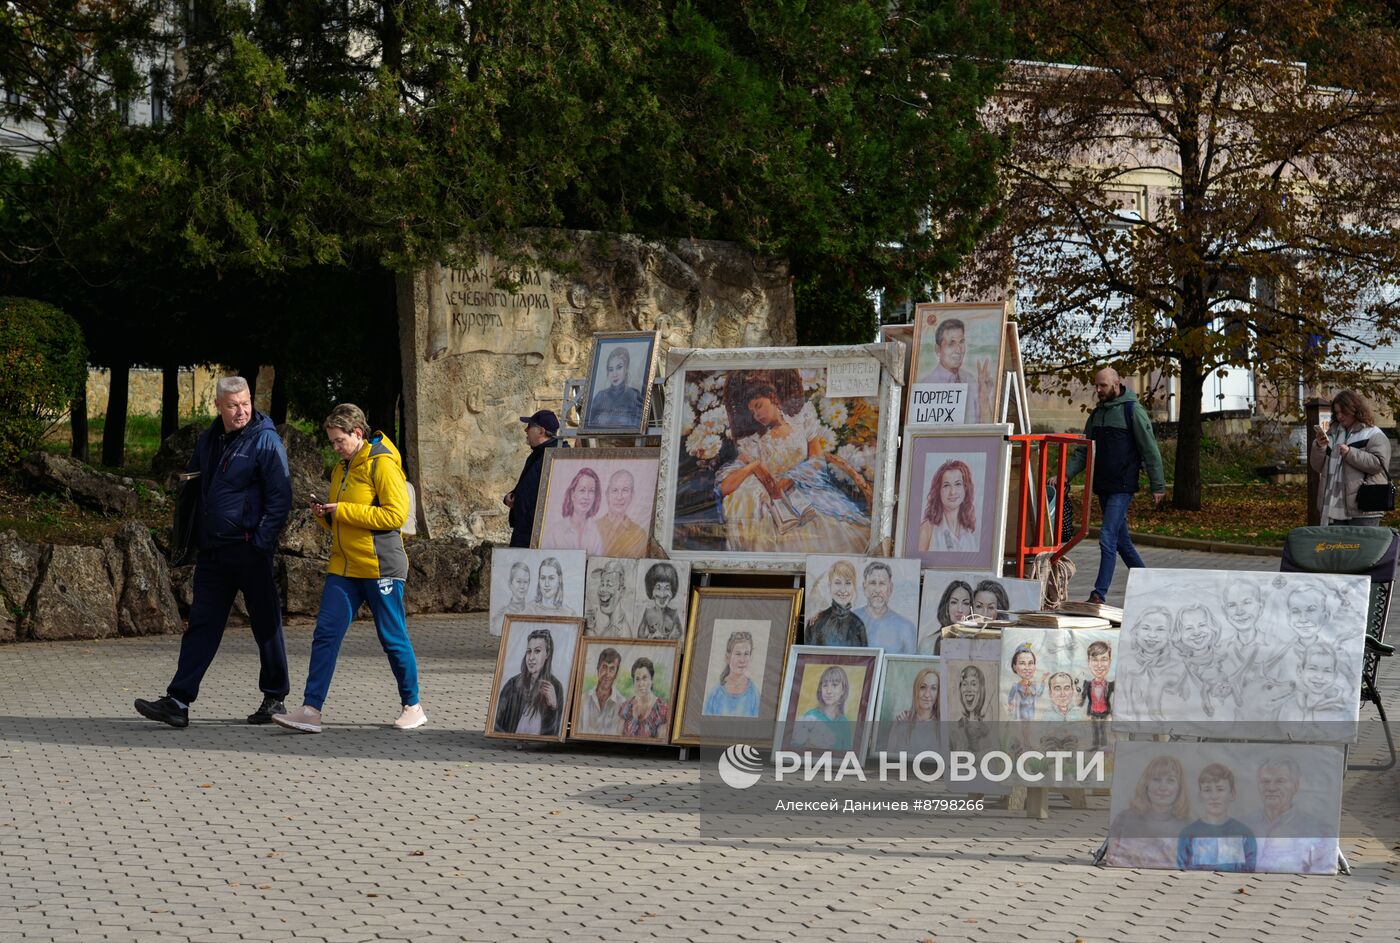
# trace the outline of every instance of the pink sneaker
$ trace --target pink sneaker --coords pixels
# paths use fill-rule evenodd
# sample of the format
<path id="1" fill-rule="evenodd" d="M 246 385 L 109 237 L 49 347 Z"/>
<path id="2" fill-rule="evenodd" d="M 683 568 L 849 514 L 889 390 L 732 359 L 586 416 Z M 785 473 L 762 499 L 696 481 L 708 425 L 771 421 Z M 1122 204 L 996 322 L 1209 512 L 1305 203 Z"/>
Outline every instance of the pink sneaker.
<path id="1" fill-rule="evenodd" d="M 273 714 L 271 720 L 280 726 L 294 731 L 306 733 L 322 733 L 322 713 L 318 710 L 304 705 L 287 714 Z"/>
<path id="2" fill-rule="evenodd" d="M 403 706 L 402 712 L 393 725 L 397 730 L 411 730 L 426 724 L 427 718 L 420 704 Z"/>

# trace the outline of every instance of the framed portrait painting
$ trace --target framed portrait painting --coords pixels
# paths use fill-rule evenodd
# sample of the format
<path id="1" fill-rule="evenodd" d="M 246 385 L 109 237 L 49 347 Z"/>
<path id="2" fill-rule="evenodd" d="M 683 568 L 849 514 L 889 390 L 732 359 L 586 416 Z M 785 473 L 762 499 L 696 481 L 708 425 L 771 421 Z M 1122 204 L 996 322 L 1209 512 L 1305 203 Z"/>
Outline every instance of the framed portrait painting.
<path id="1" fill-rule="evenodd" d="M 509 615 L 505 619 L 488 709 L 485 734 L 489 737 L 524 740 L 563 741 L 574 687 L 573 673 L 578 645 L 582 636 L 583 622 L 582 617 Z"/>
<path id="2" fill-rule="evenodd" d="M 654 510 L 659 455 L 656 449 L 571 448 L 546 450 L 531 544 L 538 549 L 581 550 L 591 555 L 633 558 L 645 557 L 650 543 L 650 527 Z"/>
<path id="3" fill-rule="evenodd" d="M 491 634 L 501 636 L 505 615 L 529 615 L 578 616 L 584 612 L 585 586 L 585 552 L 575 551 L 498 547 L 493 549 L 489 603 Z"/>
<path id="4" fill-rule="evenodd" d="M 944 679 L 939 658 L 920 655 L 892 655 L 885 653 L 876 704 L 876 725 L 870 744 L 871 758 L 883 753 L 896 756 L 903 752 L 911 758 L 920 753 L 947 753 L 946 732 L 942 718 L 942 688 Z"/>
<path id="5" fill-rule="evenodd" d="M 690 566 L 686 562 L 647 558 L 641 559 L 594 557 L 588 560 L 584 609 L 587 635 L 665 640 L 680 642 L 684 640 L 689 598 Z"/>
<path id="6" fill-rule="evenodd" d="M 933 429 L 905 427 L 899 510 L 895 546 L 897 556 L 919 560 L 925 569 L 953 569 L 1001 572 L 1009 471 L 1008 424 L 991 424 Z"/>
<path id="7" fill-rule="evenodd" d="M 876 345 L 844 347 L 723 350 L 671 350 L 667 388 L 667 416 L 662 440 L 656 523 L 657 541 L 671 559 L 684 559 L 708 570 L 801 572 L 808 553 L 879 554 L 892 529 L 894 464 L 899 388 L 886 365 L 894 346 Z"/>
<path id="8" fill-rule="evenodd" d="M 792 648 L 787 666 L 773 746 L 775 752 L 783 750 L 819 755 L 830 753 L 839 758 L 848 752 L 864 759 L 873 722 L 883 654 L 879 649 L 799 645 Z"/>
<path id="9" fill-rule="evenodd" d="M 918 561 L 875 557 L 848 557 L 812 554 L 806 560 L 804 641 L 808 644 L 837 645 L 881 648 L 887 654 L 914 654 L 917 648 L 920 570 Z"/>
<path id="10" fill-rule="evenodd" d="M 662 745 L 669 742 L 675 702 L 678 646 L 674 642 L 641 640 L 628 638 L 589 638 L 582 639 L 574 672 L 577 682 L 570 725 L 570 737 L 574 739 L 616 741 Z"/>
<path id="11" fill-rule="evenodd" d="M 916 305 L 914 321 L 914 345 L 905 424 L 913 426 L 944 426 L 995 422 L 1000 417 L 999 400 L 1003 384 L 1003 340 L 1006 317 L 1004 304 L 925 304 Z"/>
<path id="12" fill-rule="evenodd" d="M 801 607 L 802 590 L 795 588 L 772 589 L 700 587 L 692 594 L 690 624 L 686 639 L 674 741 L 683 744 L 731 745 L 739 742 L 765 747 L 771 744 L 787 653 L 792 644 Z"/>
<path id="13" fill-rule="evenodd" d="M 653 379 L 656 369 L 660 335 L 655 332 L 602 332 L 593 335 L 593 347 L 582 400 L 580 435 L 619 434 L 641 435 L 646 433 Z"/>

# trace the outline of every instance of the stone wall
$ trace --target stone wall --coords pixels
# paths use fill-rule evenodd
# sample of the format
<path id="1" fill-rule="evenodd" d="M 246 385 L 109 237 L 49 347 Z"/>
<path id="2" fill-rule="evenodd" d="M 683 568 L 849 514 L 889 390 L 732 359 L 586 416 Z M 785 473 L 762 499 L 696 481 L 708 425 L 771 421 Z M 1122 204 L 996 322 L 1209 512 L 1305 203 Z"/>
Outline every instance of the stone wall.
<path id="1" fill-rule="evenodd" d="M 537 262 L 506 265 L 484 251 L 471 269 L 432 268 L 418 275 L 401 277 L 398 286 L 406 425 L 410 432 L 403 448 L 417 488 L 427 536 L 503 540 L 508 531 L 502 497 L 513 486 L 526 453 L 519 417 L 546 408 L 559 412 L 566 380 L 586 375 L 594 331 L 659 330 L 663 346 L 715 348 L 795 344 L 794 306 L 786 264 L 758 258 L 728 243 L 689 241 L 665 246 L 628 237 L 579 232 L 526 235 L 521 254 L 537 261 L 546 238 L 566 243 L 567 272 L 555 272 Z"/>
<path id="2" fill-rule="evenodd" d="M 179 373 L 179 413 L 183 420 L 193 416 L 212 416 L 214 412 L 215 385 L 220 378 L 238 374 L 236 369 L 221 367 L 181 367 Z M 161 411 L 163 371 L 156 368 L 130 368 L 128 375 L 128 411 L 130 415 L 158 416 Z M 89 417 L 106 415 L 110 388 L 110 370 L 103 368 L 90 368 L 86 388 Z M 260 368 L 256 407 L 266 413 L 270 407 L 270 393 L 275 377 L 275 370 L 271 366 Z"/>

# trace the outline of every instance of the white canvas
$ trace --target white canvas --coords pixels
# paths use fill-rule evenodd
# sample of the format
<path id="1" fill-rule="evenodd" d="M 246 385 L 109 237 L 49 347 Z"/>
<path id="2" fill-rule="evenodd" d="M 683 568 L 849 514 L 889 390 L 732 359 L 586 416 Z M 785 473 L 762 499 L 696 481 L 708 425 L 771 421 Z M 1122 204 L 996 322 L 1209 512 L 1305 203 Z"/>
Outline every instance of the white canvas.
<path id="1" fill-rule="evenodd" d="M 1336 874 L 1345 752 L 1335 745 L 1236 743 L 1169 743 L 1135 741 L 1119 743 L 1110 802 L 1110 821 L 1105 862 L 1114 867 L 1223 871 Z"/>
<path id="2" fill-rule="evenodd" d="M 919 561 L 914 560 L 832 555 L 808 555 L 806 565 L 804 624 L 810 627 L 833 605 L 833 584 L 838 605 L 850 608 L 864 635 L 849 644 L 882 648 L 886 654 L 912 654 L 916 653 L 919 618 Z M 833 581 L 832 567 L 838 567 Z"/>
<path id="3" fill-rule="evenodd" d="M 1133 569 L 1128 580 L 1114 720 L 1135 732 L 1174 733 L 1213 737 L 1351 742 L 1355 737 L 1369 587 L 1367 577 L 1321 574 Z"/>
<path id="4" fill-rule="evenodd" d="M 988 752 L 1008 749 L 1000 712 L 999 679 L 1000 639 L 948 638 L 942 644 L 940 713 L 944 721 L 947 742 L 951 751 L 969 752 L 979 757 Z M 950 788 L 958 791 L 1004 795 L 1011 789 L 1006 782 L 995 782 L 979 777 L 970 781 L 949 781 Z"/>
<path id="5" fill-rule="evenodd" d="M 689 563 L 647 558 L 641 559 L 598 557 L 588 557 L 584 610 L 588 635 L 682 641 L 686 631 L 688 612 L 690 572 Z"/>
<path id="6" fill-rule="evenodd" d="M 996 576 L 989 572 L 971 572 L 924 570 L 922 600 L 920 606 L 919 653 L 934 654 L 941 629 L 973 613 L 995 618 L 995 610 L 1029 611 L 1041 609 L 1043 586 L 1040 581 Z"/>
<path id="7" fill-rule="evenodd" d="M 490 597 L 490 632 L 494 635 L 500 636 L 503 619 L 506 614 L 523 615 L 527 614 L 577 616 L 583 613 L 585 581 L 585 553 L 581 551 L 547 550 L 497 547 L 493 550 Z"/>
<path id="8" fill-rule="evenodd" d="M 1006 723 L 1006 734 L 1015 752 L 1067 752 L 1074 755 L 1060 765 L 1065 781 L 1077 781 L 1081 753 L 1085 756 L 1085 768 L 1094 761 L 1092 754 L 1102 751 L 1104 777 L 1111 773 L 1107 755 L 1113 748 L 1111 725 L 1115 691 L 1115 658 L 1120 641 L 1117 629 L 1053 629 L 1010 626 L 1002 631 L 999 688 L 1002 696 L 999 706 Z M 1055 766 L 1045 764 L 1038 758 L 1028 761 L 1027 771 L 1054 778 Z"/>

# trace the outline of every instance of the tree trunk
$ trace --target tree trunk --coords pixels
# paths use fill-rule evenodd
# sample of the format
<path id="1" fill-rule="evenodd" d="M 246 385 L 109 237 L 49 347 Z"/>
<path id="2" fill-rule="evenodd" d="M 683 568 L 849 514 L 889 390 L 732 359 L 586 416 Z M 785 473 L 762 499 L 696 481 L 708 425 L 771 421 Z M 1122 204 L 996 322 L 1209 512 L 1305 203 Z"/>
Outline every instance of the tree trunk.
<path id="1" fill-rule="evenodd" d="M 259 369 L 259 365 L 255 362 L 238 365 L 239 375 L 243 377 L 248 385 L 250 399 L 256 408 L 257 384 Z"/>
<path id="2" fill-rule="evenodd" d="M 85 371 L 70 403 L 70 414 L 71 456 L 85 463 L 89 461 L 89 429 L 87 405 L 87 375 Z"/>
<path id="3" fill-rule="evenodd" d="M 161 419 L 161 438 L 162 442 L 178 431 L 180 424 L 179 397 L 179 365 L 168 365 L 163 368 L 162 375 Z"/>
<path id="4" fill-rule="evenodd" d="M 275 424 L 280 425 L 287 421 L 288 407 L 288 383 L 290 367 L 284 363 L 276 365 L 270 399 L 270 417 Z"/>
<path id="5" fill-rule="evenodd" d="M 1202 483 L 1200 463 L 1203 432 L 1202 417 L 1202 404 L 1204 376 L 1200 362 L 1193 357 L 1182 360 L 1180 378 L 1181 392 L 1173 490 L 1173 506 L 1178 509 L 1195 511 L 1201 509 Z"/>
<path id="6" fill-rule="evenodd" d="M 102 465 L 115 468 L 123 466 L 129 392 L 129 377 L 130 363 L 123 361 L 111 364 L 108 403 L 102 440 Z"/>

